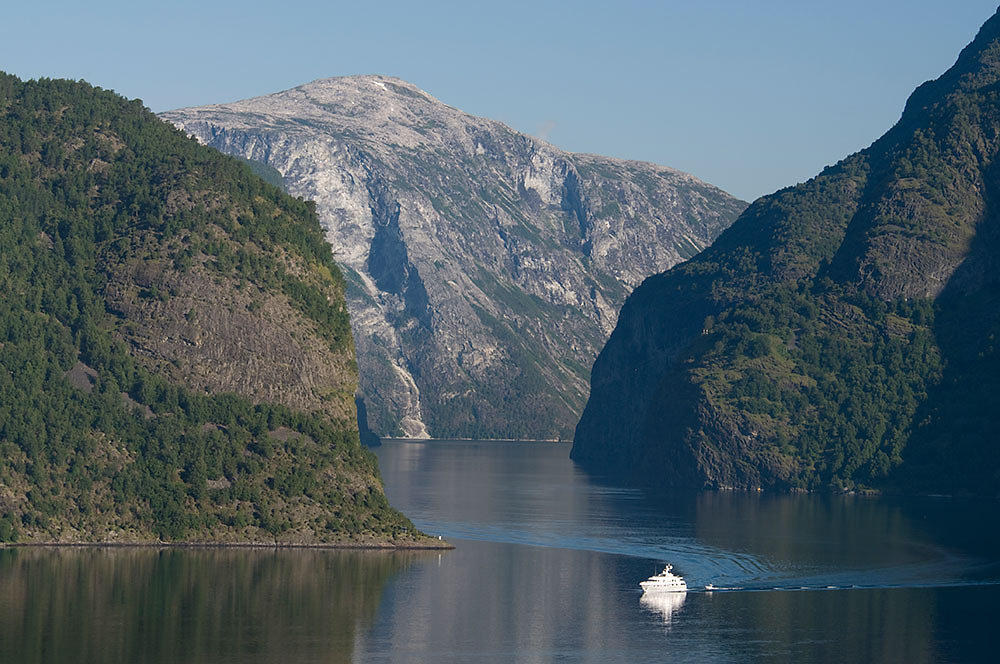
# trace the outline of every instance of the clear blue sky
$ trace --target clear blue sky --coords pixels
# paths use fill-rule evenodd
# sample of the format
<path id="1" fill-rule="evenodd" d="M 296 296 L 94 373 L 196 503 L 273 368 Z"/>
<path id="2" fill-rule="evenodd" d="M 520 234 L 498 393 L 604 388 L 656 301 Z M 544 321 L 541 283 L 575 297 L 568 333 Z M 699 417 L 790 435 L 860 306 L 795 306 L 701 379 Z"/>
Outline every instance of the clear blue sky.
<path id="1" fill-rule="evenodd" d="M 567 149 L 656 162 L 686 170 L 747 200 L 808 178 L 825 166 L 871 143 L 897 120 L 909 93 L 916 85 L 943 72 L 997 7 L 997 0 L 804 0 L 681 2 L 504 0 L 499 2 L 353 2 L 290 0 L 266 3 L 201 0 L 149 3 L 142 0 L 73 2 L 7 2 L 0 51 L 0 68 L 23 78 L 50 77 L 81 78 L 147 103 L 154 111 L 240 99 L 285 89 L 317 78 L 363 73 L 394 75 L 410 81 L 453 107 L 496 119 Z"/>

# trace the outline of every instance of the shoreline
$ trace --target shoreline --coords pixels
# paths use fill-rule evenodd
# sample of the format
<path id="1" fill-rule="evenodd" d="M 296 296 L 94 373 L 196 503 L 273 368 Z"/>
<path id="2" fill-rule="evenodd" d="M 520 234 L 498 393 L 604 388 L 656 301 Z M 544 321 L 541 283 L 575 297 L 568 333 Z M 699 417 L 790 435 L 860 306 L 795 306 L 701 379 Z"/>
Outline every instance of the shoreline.
<path id="1" fill-rule="evenodd" d="M 444 540 L 439 540 L 431 542 L 406 544 L 324 543 L 240 542 L 12 542 L 0 543 L 0 549 L 29 548 L 133 548 L 166 549 L 174 548 L 181 549 L 305 549 L 391 551 L 412 551 L 455 550 L 455 546 Z"/>
<path id="2" fill-rule="evenodd" d="M 554 444 L 572 444 L 572 440 L 550 439 L 489 439 L 467 438 L 412 438 L 390 437 L 379 437 L 380 442 L 399 443 L 431 443 L 435 444 L 444 443 L 529 443 Z"/>

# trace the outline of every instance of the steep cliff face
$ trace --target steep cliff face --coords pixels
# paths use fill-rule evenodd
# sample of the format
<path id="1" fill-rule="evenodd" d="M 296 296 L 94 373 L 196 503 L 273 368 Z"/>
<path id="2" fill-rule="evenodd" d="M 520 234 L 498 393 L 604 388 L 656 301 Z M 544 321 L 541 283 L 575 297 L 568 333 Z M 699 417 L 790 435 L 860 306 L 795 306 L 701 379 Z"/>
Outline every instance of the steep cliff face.
<path id="1" fill-rule="evenodd" d="M 355 419 L 356 366 L 344 294 L 346 283 L 330 255 L 312 206 L 260 181 L 238 161 L 197 144 L 138 104 L 81 83 L 45 80 L 28 82 L 0 73 L 0 398 L 0 542 L 186 542 L 290 544 L 412 544 L 426 539 L 385 500 L 374 456 L 360 445 Z"/>
<path id="2" fill-rule="evenodd" d="M 669 484 L 698 486 L 836 488 L 883 486 L 994 490 L 1000 465 L 988 414 L 996 412 L 998 391 L 984 388 L 995 383 L 989 368 L 996 366 L 992 340 L 997 330 L 995 248 L 1000 227 L 994 204 L 1000 189 L 995 163 L 1000 132 L 1000 18 L 994 16 L 948 72 L 914 91 L 898 124 L 871 147 L 840 162 L 808 182 L 757 200 L 711 247 L 690 262 L 647 280 L 627 300 L 614 333 L 593 367 L 591 397 L 577 429 L 572 457 L 595 468 L 611 466 Z"/>
<path id="3" fill-rule="evenodd" d="M 565 152 L 489 120 L 470 116 L 443 104 L 404 81 L 379 75 L 319 80 L 285 92 L 239 102 L 163 113 L 164 117 L 208 145 L 276 168 L 289 192 L 315 201 L 336 260 L 345 268 L 363 392 L 374 427 L 381 434 L 533 438 L 569 437 L 587 396 L 587 368 L 615 324 L 617 312 L 627 293 L 643 278 L 696 254 L 736 217 L 745 204 L 689 175 L 661 166 Z"/>

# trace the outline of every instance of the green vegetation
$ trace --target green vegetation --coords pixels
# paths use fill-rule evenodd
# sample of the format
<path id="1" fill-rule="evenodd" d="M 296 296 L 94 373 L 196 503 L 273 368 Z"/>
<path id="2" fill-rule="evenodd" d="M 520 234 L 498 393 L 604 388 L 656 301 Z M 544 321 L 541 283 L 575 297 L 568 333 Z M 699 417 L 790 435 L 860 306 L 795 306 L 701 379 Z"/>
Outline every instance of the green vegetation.
<path id="1" fill-rule="evenodd" d="M 320 338 L 350 372 L 356 372 L 348 318 L 343 303 L 344 281 L 325 243 L 311 203 L 291 198 L 255 176 L 240 162 L 200 146 L 135 103 L 81 83 L 47 80 L 27 83 L 0 73 L 0 351 L 0 541 L 279 541 L 289 543 L 408 540 L 416 536 L 411 523 L 390 508 L 381 490 L 375 458 L 359 445 L 349 390 L 327 408 L 297 409 L 246 394 L 217 393 L 169 380 L 156 370 L 134 335 L 181 295 L 162 283 L 184 283 L 193 290 L 231 282 L 251 292 L 285 300 L 299 315 L 292 328 L 299 336 Z M 110 306 L 130 271 L 156 265 L 173 276 L 163 282 L 137 280 L 143 317 Z M 211 318 L 216 302 L 184 314 L 189 324 Z M 250 302 L 247 315 L 268 324 L 258 302 Z M 347 386 L 356 383 L 356 373 L 344 373 L 339 379 Z M 183 375 L 183 357 L 177 357 L 173 367 Z"/>
<path id="2" fill-rule="evenodd" d="M 1000 468 L 994 416 L 1000 406 L 994 340 L 1000 331 L 997 300 L 1000 285 L 994 265 L 1000 246 L 995 202 L 1000 194 L 994 163 L 1000 148 L 1000 14 L 991 19 L 949 72 L 915 91 L 898 125 L 868 149 L 848 158 L 808 182 L 757 200 L 707 251 L 638 288 L 621 311 L 619 327 L 595 366 L 591 401 L 578 428 L 573 456 L 585 463 L 619 465 L 674 484 L 755 488 L 996 492 Z"/>
<path id="3" fill-rule="evenodd" d="M 253 173 L 265 181 L 274 186 L 283 189 L 284 182 L 283 177 L 276 169 L 264 163 L 249 159 L 238 157 L 236 158 L 247 165 Z"/>
<path id="4" fill-rule="evenodd" d="M 834 287 L 828 291 L 803 284 L 801 290 L 778 286 L 762 292 L 761 299 L 722 311 L 689 357 L 693 365 L 689 378 L 710 405 L 715 418 L 739 423 L 769 440 L 769 460 L 783 485 L 796 488 L 853 488 L 877 485 L 901 462 L 917 406 L 926 398 L 928 386 L 940 378 L 941 358 L 932 334 L 933 309 L 927 299 L 908 303 L 898 301 L 893 308 L 864 295 Z M 702 432 L 704 444 L 711 445 L 709 434 Z"/>

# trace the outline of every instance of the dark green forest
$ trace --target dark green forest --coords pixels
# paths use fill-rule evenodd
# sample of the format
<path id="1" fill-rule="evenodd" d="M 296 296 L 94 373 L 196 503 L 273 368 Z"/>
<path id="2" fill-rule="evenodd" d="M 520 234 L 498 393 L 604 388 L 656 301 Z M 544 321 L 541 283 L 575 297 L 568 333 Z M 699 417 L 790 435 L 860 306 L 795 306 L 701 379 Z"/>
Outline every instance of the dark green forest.
<path id="1" fill-rule="evenodd" d="M 357 378 L 348 318 L 343 303 L 343 279 L 324 240 L 311 203 L 291 198 L 253 174 L 247 166 L 196 143 L 150 113 L 143 105 L 81 82 L 43 80 L 26 82 L 0 73 L 0 541 L 278 541 L 292 543 L 407 540 L 417 536 L 410 522 L 387 505 L 374 456 L 359 444 L 350 391 Z M 286 303 L 298 316 L 294 336 L 322 339 L 332 355 L 343 357 L 345 394 L 329 395 L 330 407 L 298 408 L 254 398 L 252 394 L 219 393 L 163 376 L 129 336 L 144 324 L 110 305 L 111 282 L 121 283 L 125 266 L 157 260 L 176 282 L 221 288 L 233 282 L 258 298 L 246 307 L 246 315 L 266 316 L 258 304 L 265 296 Z M 179 296 L 168 287 L 130 284 L 155 318 L 158 306 Z M 191 309 L 186 318 L 208 317 L 212 311 Z M 175 375 L 184 375 L 183 361 L 175 360 Z"/>
<path id="2" fill-rule="evenodd" d="M 996 428 L 1000 396 L 995 338 L 1000 331 L 998 175 L 996 160 L 1000 147 L 1000 16 L 993 16 L 948 72 L 913 92 L 898 123 L 870 147 L 830 167 L 811 180 L 758 199 L 708 250 L 666 273 L 649 278 L 625 302 L 616 331 L 594 366 L 591 398 L 576 433 L 573 457 L 588 466 L 618 469 L 662 484 L 717 487 L 995 494 L 1000 481 L 1000 448 Z"/>

